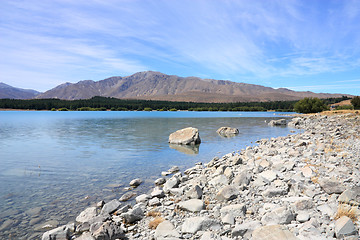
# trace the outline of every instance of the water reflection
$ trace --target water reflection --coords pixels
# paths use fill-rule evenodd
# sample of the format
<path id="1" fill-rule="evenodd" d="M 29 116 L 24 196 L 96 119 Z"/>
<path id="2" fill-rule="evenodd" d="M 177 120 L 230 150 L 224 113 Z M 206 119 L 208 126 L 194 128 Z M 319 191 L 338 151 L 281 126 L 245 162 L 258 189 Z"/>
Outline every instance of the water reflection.
<path id="1" fill-rule="evenodd" d="M 199 148 L 200 144 L 194 145 L 185 145 L 173 144 L 169 144 L 169 147 L 172 149 L 174 149 L 182 153 L 193 155 L 199 154 Z"/>

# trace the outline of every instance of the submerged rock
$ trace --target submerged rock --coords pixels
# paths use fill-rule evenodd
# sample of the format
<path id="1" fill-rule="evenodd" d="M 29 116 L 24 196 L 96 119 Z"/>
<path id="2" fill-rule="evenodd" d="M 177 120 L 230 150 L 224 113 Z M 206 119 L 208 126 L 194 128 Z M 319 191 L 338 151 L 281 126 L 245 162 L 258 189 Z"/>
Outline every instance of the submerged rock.
<path id="1" fill-rule="evenodd" d="M 238 133 L 239 135 L 239 130 L 237 128 L 227 127 L 223 127 L 219 128 L 216 132 L 220 135 L 225 137 L 229 137 L 236 136 Z"/>

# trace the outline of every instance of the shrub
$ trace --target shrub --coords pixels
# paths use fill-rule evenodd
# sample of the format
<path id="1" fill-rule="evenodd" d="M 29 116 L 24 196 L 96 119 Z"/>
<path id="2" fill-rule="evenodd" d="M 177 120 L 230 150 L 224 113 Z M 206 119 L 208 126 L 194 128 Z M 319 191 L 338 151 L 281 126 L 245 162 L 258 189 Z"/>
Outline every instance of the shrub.
<path id="1" fill-rule="evenodd" d="M 354 97 L 351 101 L 351 103 L 355 109 L 360 109 L 360 96 L 358 96 Z"/>
<path id="2" fill-rule="evenodd" d="M 354 106 L 350 105 L 345 105 L 341 106 L 338 106 L 334 109 L 339 110 L 353 110 L 354 108 Z"/>
<path id="3" fill-rule="evenodd" d="M 165 220 L 164 218 L 160 217 L 156 217 L 155 219 L 150 222 L 149 223 L 149 228 L 152 229 L 156 229 L 159 224 Z"/>
<path id="4" fill-rule="evenodd" d="M 323 101 L 317 98 L 305 98 L 295 103 L 294 108 L 295 111 L 299 113 L 317 113 L 322 111 L 327 110 L 327 106 L 325 105 Z"/>
<path id="5" fill-rule="evenodd" d="M 148 107 L 146 107 L 145 106 L 144 111 L 152 111 L 152 108 Z"/>

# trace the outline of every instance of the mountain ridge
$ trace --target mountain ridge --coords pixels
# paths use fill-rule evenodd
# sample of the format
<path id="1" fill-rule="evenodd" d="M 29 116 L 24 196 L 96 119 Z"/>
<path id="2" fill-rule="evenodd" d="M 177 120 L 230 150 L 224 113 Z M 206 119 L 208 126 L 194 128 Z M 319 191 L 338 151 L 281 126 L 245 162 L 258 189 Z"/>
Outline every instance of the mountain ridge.
<path id="1" fill-rule="evenodd" d="M 6 98 L 15 99 L 31 99 L 41 93 L 37 91 L 36 90 L 28 89 L 17 88 L 9 85 L 2 82 L 0 82 L 0 99 Z"/>
<path id="2" fill-rule="evenodd" d="M 329 98 L 334 97 L 341 97 L 344 95 L 351 96 L 346 94 L 334 94 L 306 92 L 298 92 L 284 88 L 275 89 L 270 87 L 246 83 L 241 83 L 224 80 L 204 79 L 197 77 L 181 77 L 174 75 L 168 75 L 160 72 L 150 71 L 145 71 L 123 77 L 119 76 L 115 76 L 98 81 L 88 80 L 83 80 L 76 83 L 65 83 L 38 95 L 34 98 L 57 98 L 66 100 L 87 99 L 97 96 L 108 97 L 112 97 L 122 99 L 139 99 L 152 100 L 175 101 L 198 102 L 234 102 L 279 101 L 298 100 L 307 97 Z"/>

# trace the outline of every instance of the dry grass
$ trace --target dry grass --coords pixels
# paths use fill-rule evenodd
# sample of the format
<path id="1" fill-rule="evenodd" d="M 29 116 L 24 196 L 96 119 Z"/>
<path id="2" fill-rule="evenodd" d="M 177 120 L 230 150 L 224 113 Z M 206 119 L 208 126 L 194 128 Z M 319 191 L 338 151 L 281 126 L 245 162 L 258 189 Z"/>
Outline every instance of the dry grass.
<path id="1" fill-rule="evenodd" d="M 161 213 L 156 211 L 151 211 L 147 212 L 146 216 L 149 217 L 157 217 L 161 216 Z"/>
<path id="2" fill-rule="evenodd" d="M 319 177 L 317 176 L 313 176 L 315 177 L 311 177 L 311 181 L 315 184 L 319 184 L 319 180 L 318 182 Z"/>
<path id="3" fill-rule="evenodd" d="M 160 217 L 156 217 L 155 219 L 149 222 L 149 228 L 152 229 L 156 229 L 159 224 L 165 220 L 164 218 Z"/>
<path id="4" fill-rule="evenodd" d="M 340 204 L 338 208 L 338 210 L 334 218 L 337 219 L 341 218 L 342 216 L 346 216 L 350 218 L 353 222 L 357 222 L 359 219 L 359 215 L 357 213 L 357 206 L 351 206 L 344 204 Z"/>

